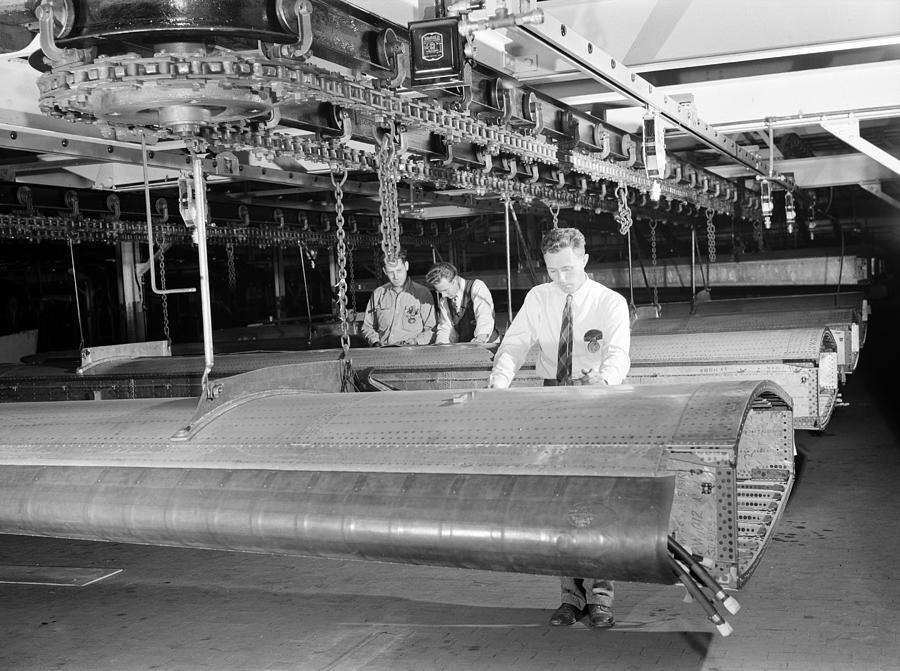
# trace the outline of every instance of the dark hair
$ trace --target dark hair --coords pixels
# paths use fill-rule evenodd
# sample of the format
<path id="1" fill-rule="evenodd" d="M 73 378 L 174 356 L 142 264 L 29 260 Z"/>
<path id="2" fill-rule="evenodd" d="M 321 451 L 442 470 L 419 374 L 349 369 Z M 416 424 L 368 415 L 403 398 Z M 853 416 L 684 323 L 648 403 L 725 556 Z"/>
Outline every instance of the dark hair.
<path id="1" fill-rule="evenodd" d="M 543 235 L 541 242 L 541 250 L 542 254 L 555 253 L 565 248 L 579 249 L 584 252 L 585 246 L 585 239 L 583 234 L 576 228 L 552 228 Z"/>
<path id="2" fill-rule="evenodd" d="M 455 266 L 448 262 L 444 262 L 442 261 L 435 264 L 427 273 L 425 277 L 426 282 L 434 287 L 441 279 L 452 280 L 458 275 L 457 270 Z"/>
<path id="3" fill-rule="evenodd" d="M 405 249 L 401 247 L 398 247 L 395 254 L 393 256 L 389 256 L 383 253 L 382 254 L 382 263 L 385 267 L 388 262 L 394 263 L 397 262 L 405 262 L 407 259 L 407 254 Z"/>

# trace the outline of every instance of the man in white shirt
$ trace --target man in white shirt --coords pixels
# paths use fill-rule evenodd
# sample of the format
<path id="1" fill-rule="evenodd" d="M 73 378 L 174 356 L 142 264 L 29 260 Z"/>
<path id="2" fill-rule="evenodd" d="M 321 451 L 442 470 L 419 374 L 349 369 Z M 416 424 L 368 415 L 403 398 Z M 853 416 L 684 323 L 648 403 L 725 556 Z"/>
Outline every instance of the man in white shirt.
<path id="1" fill-rule="evenodd" d="M 505 335 L 495 357 L 489 384 L 491 388 L 507 388 L 533 346 L 538 345 L 540 351 L 535 370 L 544 378 L 545 386 L 584 384 L 621 384 L 630 367 L 630 317 L 627 303 L 623 296 L 589 278 L 584 270 L 588 260 L 583 233 L 573 228 L 550 229 L 543 237 L 541 247 L 550 282 L 531 289 Z M 607 580 L 562 577 L 562 603 L 550 619 L 551 626 L 574 625 L 587 611 L 590 627 L 609 627 L 613 625 L 613 583 Z"/>
<path id="2" fill-rule="evenodd" d="M 468 281 L 459 275 L 455 266 L 447 262 L 438 262 L 428 272 L 425 278 L 427 283 L 433 286 L 438 294 L 438 306 L 439 310 L 437 331 L 435 344 L 444 344 L 460 342 L 492 342 L 496 340 L 494 305 L 490 291 L 483 281 L 476 279 Z"/>

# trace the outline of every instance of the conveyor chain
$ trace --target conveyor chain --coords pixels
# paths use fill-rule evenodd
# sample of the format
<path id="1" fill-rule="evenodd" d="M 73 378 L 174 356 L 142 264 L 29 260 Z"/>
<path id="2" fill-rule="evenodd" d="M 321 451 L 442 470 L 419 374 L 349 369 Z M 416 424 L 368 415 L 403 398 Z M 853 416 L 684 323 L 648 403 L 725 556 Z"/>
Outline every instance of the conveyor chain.
<path id="1" fill-rule="evenodd" d="M 32 242 L 51 241 L 96 242 L 109 243 L 133 240 L 147 242 L 146 222 L 129 220 L 108 221 L 104 219 L 32 216 L 0 214 L 0 239 Z M 304 231 L 274 226 L 246 227 L 221 226 L 209 228 L 207 235 L 209 243 L 215 245 L 231 244 L 264 248 L 276 247 L 285 248 L 297 245 L 301 242 L 325 246 L 334 244 L 334 232 L 314 231 Z M 191 233 L 182 223 L 154 224 L 154 235 L 164 237 L 171 242 L 186 244 L 191 241 Z M 378 245 L 381 238 L 373 233 L 348 233 L 347 238 L 358 248 Z M 426 241 L 431 239 L 426 235 L 419 240 Z"/>
<path id="2" fill-rule="evenodd" d="M 154 117 L 138 110 L 166 104 L 177 106 L 185 103 L 185 85 L 195 89 L 195 98 L 187 102 L 220 110 L 200 127 L 202 137 L 218 151 L 244 149 L 287 155 L 350 170 L 375 171 L 375 154 L 334 141 L 302 138 L 243 121 L 249 116 L 275 115 L 278 105 L 313 101 L 326 102 L 381 123 L 393 122 L 399 128 L 419 128 L 442 136 L 449 145 L 466 142 L 483 148 L 489 156 L 514 157 L 533 178 L 518 179 L 519 175 L 457 167 L 438 171 L 420 159 L 405 159 L 406 174 L 465 188 L 557 202 L 579 209 L 600 210 L 605 190 L 588 190 L 585 180 L 579 188 L 563 182 L 539 184 L 536 165 L 557 166 L 595 181 L 606 180 L 648 194 L 653 184 L 643 171 L 578 150 L 568 149 L 540 134 L 501 125 L 449 107 L 431 98 L 414 98 L 380 86 L 373 79 L 354 79 L 301 62 L 271 61 L 252 51 L 189 56 L 165 54 L 142 58 L 135 54 L 99 57 L 89 64 L 64 64 L 39 78 L 40 106 L 45 114 L 75 121 L 118 123 L 136 124 L 155 125 Z M 660 180 L 661 193 L 671 202 L 680 201 L 720 213 L 733 214 L 738 192 L 729 188 L 712 191 L 670 180 Z M 744 216 L 755 216 L 755 210 L 744 206 Z"/>

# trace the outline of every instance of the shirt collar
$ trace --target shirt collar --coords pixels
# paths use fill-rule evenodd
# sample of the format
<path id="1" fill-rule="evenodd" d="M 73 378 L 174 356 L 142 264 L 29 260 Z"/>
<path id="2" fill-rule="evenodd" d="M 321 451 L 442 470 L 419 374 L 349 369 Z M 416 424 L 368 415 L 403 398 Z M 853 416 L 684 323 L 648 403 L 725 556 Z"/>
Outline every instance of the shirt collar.
<path id="1" fill-rule="evenodd" d="M 591 277 L 586 277 L 585 281 L 583 282 L 581 286 L 572 293 L 573 298 L 579 297 L 583 295 L 588 291 L 587 286 L 591 281 Z M 555 282 L 551 282 L 551 284 L 558 293 L 563 297 L 570 295 L 560 288 Z"/>
<path id="2" fill-rule="evenodd" d="M 393 286 L 389 281 L 387 284 L 388 289 L 393 291 L 397 293 L 401 293 L 405 291 L 410 294 L 410 289 L 412 281 L 409 275 L 403 285 L 398 288 Z"/>

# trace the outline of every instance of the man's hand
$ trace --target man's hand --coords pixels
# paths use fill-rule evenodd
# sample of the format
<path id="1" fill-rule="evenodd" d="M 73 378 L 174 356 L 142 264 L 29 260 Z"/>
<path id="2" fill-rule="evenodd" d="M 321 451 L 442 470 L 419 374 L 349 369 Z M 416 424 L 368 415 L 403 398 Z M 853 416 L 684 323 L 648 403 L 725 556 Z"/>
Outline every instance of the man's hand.
<path id="1" fill-rule="evenodd" d="M 476 336 L 469 342 L 476 343 L 486 343 L 488 339 L 488 336 L 484 335 L 478 335 L 480 336 Z"/>
<path id="2" fill-rule="evenodd" d="M 380 340 L 372 340 L 368 342 L 368 343 L 370 347 L 381 347 L 383 346 Z"/>
<path id="3" fill-rule="evenodd" d="M 600 375 L 599 368 L 592 368 L 582 369 L 583 376 L 577 380 L 578 384 L 584 385 L 607 384 L 605 380 Z"/>

